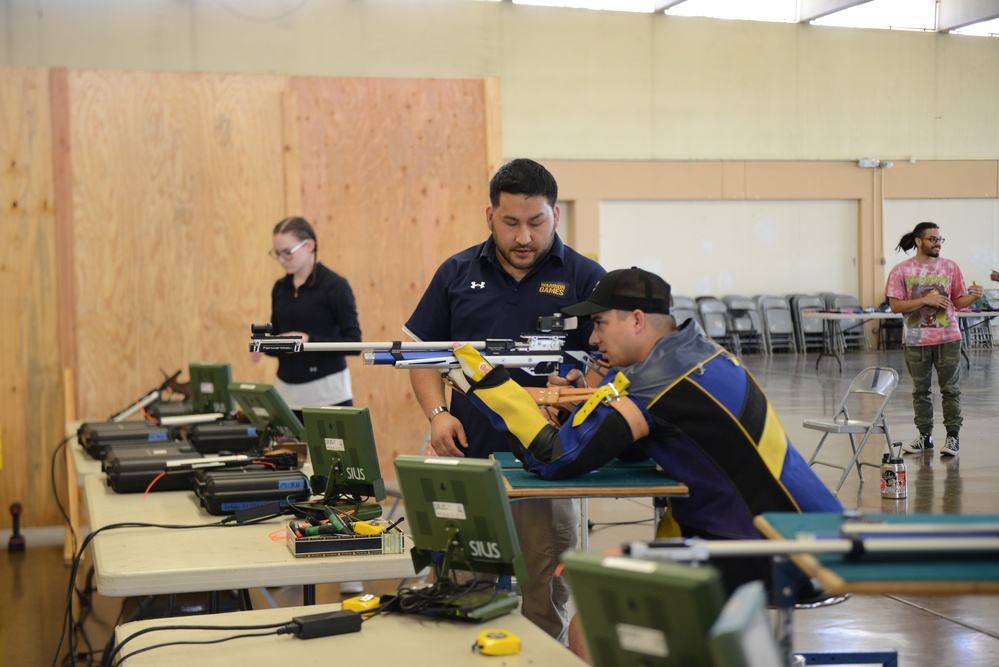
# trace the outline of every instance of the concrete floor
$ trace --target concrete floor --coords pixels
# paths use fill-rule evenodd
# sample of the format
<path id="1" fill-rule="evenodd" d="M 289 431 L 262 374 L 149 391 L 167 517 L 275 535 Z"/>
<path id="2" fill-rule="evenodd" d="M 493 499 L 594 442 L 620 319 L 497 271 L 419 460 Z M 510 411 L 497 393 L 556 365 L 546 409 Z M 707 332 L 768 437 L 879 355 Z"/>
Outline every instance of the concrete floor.
<path id="1" fill-rule="evenodd" d="M 895 648 L 902 667 L 938 667 L 946 665 L 999 665 L 999 596 L 867 596 L 854 596 L 841 605 L 794 613 L 795 647 L 801 650 L 869 650 Z M 999 450 L 994 443 L 998 425 L 995 394 L 999 386 L 999 365 L 990 349 L 970 352 L 970 367 L 963 380 L 963 409 L 965 422 L 961 435 L 961 457 L 941 460 L 939 453 L 905 456 L 908 470 L 908 499 L 895 501 L 881 499 L 877 469 L 866 468 L 867 482 L 862 485 L 852 472 L 839 496 L 847 508 L 868 512 L 999 514 Z M 834 359 L 824 357 L 815 370 L 816 355 L 745 356 L 744 361 L 765 388 L 794 444 L 807 458 L 821 435 L 800 426 L 803 419 L 830 415 L 856 373 L 869 365 L 885 365 L 899 369 L 901 381 L 887 412 L 894 440 L 909 441 L 915 436 L 910 397 L 911 385 L 899 351 L 847 354 L 840 374 Z M 63 664 L 64 647 L 57 663 L 53 663 L 67 597 L 68 571 L 61 559 L 61 548 L 29 545 L 27 553 L 0 556 L 0 666 Z M 652 533 L 650 502 L 621 499 L 590 502 L 590 550 L 618 549 L 625 542 L 649 539 Z M 95 594 L 83 628 L 93 650 L 102 649 L 119 617 L 127 618 L 136 611 L 136 602 L 104 598 Z M 251 590 L 254 607 L 301 604 L 301 588 Z M 323 585 L 317 587 L 317 602 L 340 601 L 339 586 Z M 393 590 L 398 581 L 367 582 L 367 590 L 378 593 Z M 837 471 L 821 467 L 816 470 L 830 487 L 837 481 Z M 204 596 L 180 596 L 177 604 L 204 605 Z M 865 460 L 880 461 L 880 443 L 865 450 Z M 938 450 L 944 436 L 942 425 L 935 433 Z M 168 601 L 159 598 L 151 603 L 163 607 Z"/>

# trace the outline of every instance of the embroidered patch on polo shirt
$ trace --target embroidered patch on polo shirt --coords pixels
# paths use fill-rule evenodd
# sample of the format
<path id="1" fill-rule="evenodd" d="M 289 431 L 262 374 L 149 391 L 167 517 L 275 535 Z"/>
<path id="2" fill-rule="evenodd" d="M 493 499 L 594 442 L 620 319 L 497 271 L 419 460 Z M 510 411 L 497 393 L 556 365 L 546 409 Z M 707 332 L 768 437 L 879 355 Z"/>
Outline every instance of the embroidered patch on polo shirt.
<path id="1" fill-rule="evenodd" d="M 539 294 L 550 294 L 558 296 L 565 296 L 568 285 L 562 282 L 542 282 L 538 291 Z"/>

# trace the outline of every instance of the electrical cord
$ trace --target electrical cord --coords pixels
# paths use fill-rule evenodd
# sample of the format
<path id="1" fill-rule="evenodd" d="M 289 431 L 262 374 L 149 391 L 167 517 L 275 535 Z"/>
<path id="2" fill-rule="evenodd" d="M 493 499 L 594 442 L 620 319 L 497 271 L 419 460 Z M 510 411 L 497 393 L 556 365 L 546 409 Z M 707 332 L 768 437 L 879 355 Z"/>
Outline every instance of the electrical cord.
<path id="1" fill-rule="evenodd" d="M 70 630 L 76 627 L 72 601 L 73 595 L 76 590 L 76 581 L 83 556 L 87 548 L 96 536 L 105 531 L 124 528 L 160 528 L 174 530 L 196 529 L 210 527 L 234 527 L 240 525 L 251 525 L 272 519 L 281 514 L 273 514 L 252 519 L 239 523 L 227 523 L 223 521 L 205 524 L 187 525 L 158 524 L 141 522 L 124 522 L 105 526 L 93 531 L 84 539 L 75 555 L 71 570 L 62 627 L 60 637 L 52 663 L 52 667 L 56 667 L 63 644 L 66 643 L 68 630 L 69 655 L 75 655 L 74 633 Z"/>
<path id="2" fill-rule="evenodd" d="M 79 634 L 88 652 L 76 657 L 72 651 L 66 656 L 67 660 L 71 660 L 70 664 L 75 666 L 78 657 L 87 657 L 91 659 L 87 664 L 92 664 L 92 657 L 95 652 L 84 630 L 84 624 L 91 611 L 91 600 L 93 588 L 93 568 L 91 568 L 86 581 L 86 587 L 82 591 L 75 587 L 75 579 L 70 582 L 74 584 L 69 596 L 75 592 L 78 598 L 81 610 L 81 618 L 70 627 L 73 635 Z M 52 488 L 52 494 L 65 525 L 69 532 L 72 552 L 76 553 L 78 546 L 78 537 L 59 492 L 59 486 L 56 479 L 57 463 L 61 454 L 75 436 L 71 434 L 63 438 L 54 449 L 50 465 L 50 481 Z M 69 475 L 68 466 L 65 474 Z M 68 481 L 74 484 L 74 479 Z"/>
<path id="3" fill-rule="evenodd" d="M 74 554 L 77 548 L 78 539 L 67 511 L 60 498 L 56 477 L 56 464 L 59 454 L 67 444 L 74 436 L 68 435 L 60 441 L 53 452 L 50 467 L 50 479 L 52 487 L 52 493 L 65 524 L 69 528 L 71 539 L 71 546 Z M 67 480 L 72 483 L 75 480 Z M 67 469 L 67 476 L 69 472 Z"/>
<path id="4" fill-rule="evenodd" d="M 238 639 L 254 637 L 260 637 L 283 634 L 280 632 L 263 632 L 261 633 L 246 633 L 218 639 L 214 640 L 207 640 L 199 641 L 191 640 L 172 642 L 168 642 L 143 648 L 122 656 L 115 665 L 120 665 L 125 661 L 137 655 L 148 651 L 172 646 L 189 645 L 206 645 L 222 643 Z"/>
<path id="5" fill-rule="evenodd" d="M 242 626 L 220 625 L 175 625 L 146 628 L 138 631 L 121 641 L 103 658 L 102 667 L 110 667 L 115 659 L 127 644 L 138 637 L 155 632 L 172 630 L 199 631 L 258 630 L 272 630 L 272 632 L 253 634 L 244 634 L 213 640 L 173 642 L 151 646 L 122 656 L 118 659 L 119 663 L 138 653 L 165 646 L 185 644 L 218 643 L 243 637 L 277 635 L 293 632 L 294 625 L 287 622 Z"/>
<path id="6" fill-rule="evenodd" d="M 365 614 L 378 614 L 399 611 L 404 613 L 434 616 L 461 614 L 467 614 L 482 606 L 490 604 L 499 596 L 501 590 L 498 581 L 494 579 L 479 579 L 474 570 L 468 583 L 459 583 L 455 577 L 439 577 L 431 586 L 417 587 L 400 587 L 395 596 L 384 596 L 390 599 L 380 606 L 365 612 Z M 486 602 L 478 601 L 473 605 L 461 605 L 462 597 L 488 590 L 492 591 L 492 596 Z"/>
<path id="7" fill-rule="evenodd" d="M 293 617 L 290 622 L 237 626 L 177 625 L 146 628 L 137 632 L 124 640 L 108 654 L 105 660 L 105 667 L 112 667 L 120 664 L 132 656 L 151 650 L 171 646 L 216 644 L 243 638 L 290 634 L 304 640 L 356 632 L 361 629 L 363 618 L 358 612 L 349 610 L 338 610 L 302 616 Z M 268 632 L 252 633 L 243 632 L 235 635 L 207 640 L 186 640 L 157 644 L 124 654 L 122 650 L 127 643 L 141 635 L 166 630 L 205 631 L 223 631 L 268 630 Z"/>

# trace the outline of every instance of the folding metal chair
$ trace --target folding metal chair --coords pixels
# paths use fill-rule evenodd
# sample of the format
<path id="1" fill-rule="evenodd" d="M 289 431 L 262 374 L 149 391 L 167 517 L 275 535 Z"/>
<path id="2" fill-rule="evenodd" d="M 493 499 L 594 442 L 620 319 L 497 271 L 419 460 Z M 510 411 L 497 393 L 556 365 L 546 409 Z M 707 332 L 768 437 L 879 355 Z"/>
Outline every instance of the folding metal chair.
<path id="1" fill-rule="evenodd" d="M 857 319 L 845 319 L 837 322 L 839 340 L 843 351 L 855 350 L 860 351 L 869 351 L 869 345 L 866 332 L 866 323 L 863 318 Z M 855 312 L 862 312 L 863 308 L 857 298 L 851 295 L 833 294 L 826 296 L 827 309 L 834 312 L 846 310 L 851 310 Z"/>
<path id="2" fill-rule="evenodd" d="M 740 342 L 738 334 L 731 326 L 728 308 L 723 301 L 711 296 L 701 296 L 696 299 L 702 325 L 707 335 L 721 345 L 726 347 L 737 356 L 741 356 Z"/>
<path id="3" fill-rule="evenodd" d="M 696 302 L 693 298 L 684 296 L 673 295 L 672 298 L 671 312 L 674 316 L 677 326 L 682 325 L 687 319 L 692 319 L 700 325 L 701 321 Z"/>
<path id="4" fill-rule="evenodd" d="M 751 298 L 739 295 L 726 295 L 721 298 L 728 309 L 730 328 L 734 329 L 739 340 L 739 346 L 743 352 L 747 352 L 751 349 L 762 354 L 767 354 L 765 334 L 761 314 L 758 308 L 756 301 Z"/>
<path id="5" fill-rule="evenodd" d="M 784 348 L 790 353 L 797 353 L 797 339 L 790 304 L 784 296 L 758 295 L 756 299 L 763 321 L 763 325 L 768 353 L 772 354 L 775 348 Z"/>
<path id="6" fill-rule="evenodd" d="M 886 452 L 890 453 L 892 444 L 888 423 L 884 413 L 888 403 L 898 383 L 898 374 L 894 369 L 885 367 L 868 367 L 859 373 L 850 385 L 842 401 L 831 419 L 812 419 L 803 421 L 803 427 L 825 432 L 809 460 L 809 465 L 817 464 L 844 470 L 834 490 L 837 494 L 847 477 L 851 467 L 856 467 L 861 482 L 865 481 L 862 466 L 866 465 L 879 468 L 880 464 L 859 461 L 860 454 L 871 435 L 883 434 L 886 442 Z M 829 434 L 848 434 L 853 455 L 849 464 L 844 465 L 816 459 Z M 858 445 L 855 436 L 862 436 Z"/>
<path id="7" fill-rule="evenodd" d="M 801 313 L 811 310 L 819 311 L 825 309 L 825 301 L 821 297 L 806 295 L 796 295 L 790 298 L 793 320 L 797 334 L 797 349 L 804 353 L 810 350 L 824 351 L 826 345 L 825 324 L 824 320 L 809 318 L 802 318 Z M 832 353 L 832 348 L 827 351 Z"/>

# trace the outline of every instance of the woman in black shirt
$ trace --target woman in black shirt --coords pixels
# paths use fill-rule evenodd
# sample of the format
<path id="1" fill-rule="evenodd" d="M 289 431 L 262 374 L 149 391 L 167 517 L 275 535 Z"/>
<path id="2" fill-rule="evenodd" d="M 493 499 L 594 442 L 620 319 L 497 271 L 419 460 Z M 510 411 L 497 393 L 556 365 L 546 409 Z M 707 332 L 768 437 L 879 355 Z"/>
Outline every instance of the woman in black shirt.
<path id="1" fill-rule="evenodd" d="M 279 262 L 286 273 L 273 287 L 271 321 L 275 334 L 301 336 L 304 342 L 360 342 L 361 334 L 354 296 L 347 280 L 320 263 L 317 258 L 317 239 L 311 224 L 302 217 L 289 217 L 278 223 L 273 231 L 273 246 L 269 254 Z M 301 409 L 307 406 L 352 405 L 352 393 L 349 369 L 342 354 L 323 352 L 301 352 L 294 354 L 276 354 L 279 363 L 275 388 L 301 420 Z"/>

